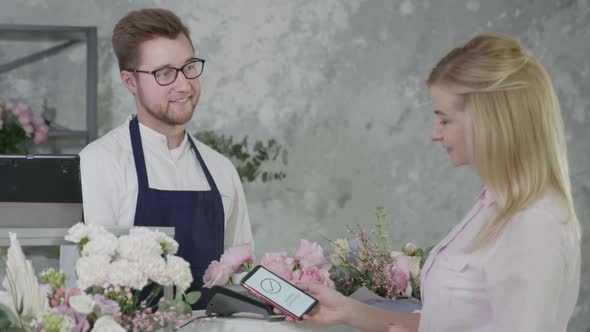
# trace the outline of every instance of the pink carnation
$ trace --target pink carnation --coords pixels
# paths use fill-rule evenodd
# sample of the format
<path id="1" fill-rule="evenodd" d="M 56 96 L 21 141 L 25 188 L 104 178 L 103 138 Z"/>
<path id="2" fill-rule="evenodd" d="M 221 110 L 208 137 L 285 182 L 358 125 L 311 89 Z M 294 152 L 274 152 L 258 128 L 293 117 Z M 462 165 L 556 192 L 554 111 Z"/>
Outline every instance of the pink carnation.
<path id="1" fill-rule="evenodd" d="M 304 269 L 315 267 L 319 269 L 325 269 L 330 270 L 331 265 L 325 257 L 322 247 L 317 243 L 308 241 L 303 239 L 300 241 L 300 245 L 296 250 L 294 255 L 295 259 L 301 266 Z"/>
<path id="2" fill-rule="evenodd" d="M 293 281 L 303 282 L 307 283 L 311 283 L 322 284 L 329 287 L 334 288 L 335 286 L 334 282 L 330 279 L 328 270 L 321 270 L 317 268 L 313 267 L 306 269 L 300 269 L 293 272 Z"/>
<path id="3" fill-rule="evenodd" d="M 233 273 L 237 273 L 240 272 L 242 264 L 246 263 L 250 263 L 254 264 L 255 262 L 253 247 L 251 242 L 237 245 L 226 250 L 220 259 L 220 262 L 225 265 L 230 267 Z"/>
<path id="4" fill-rule="evenodd" d="M 211 262 L 206 271 L 203 278 L 204 287 L 210 288 L 215 285 L 223 285 L 227 283 L 232 273 L 233 273 L 231 267 L 220 262 L 215 260 Z"/>
<path id="5" fill-rule="evenodd" d="M 283 278 L 287 280 L 292 280 L 292 275 L 293 273 L 292 268 L 294 263 L 294 259 L 288 256 L 286 252 L 280 252 L 278 253 L 266 253 L 263 257 L 261 261 L 261 265 Z"/>

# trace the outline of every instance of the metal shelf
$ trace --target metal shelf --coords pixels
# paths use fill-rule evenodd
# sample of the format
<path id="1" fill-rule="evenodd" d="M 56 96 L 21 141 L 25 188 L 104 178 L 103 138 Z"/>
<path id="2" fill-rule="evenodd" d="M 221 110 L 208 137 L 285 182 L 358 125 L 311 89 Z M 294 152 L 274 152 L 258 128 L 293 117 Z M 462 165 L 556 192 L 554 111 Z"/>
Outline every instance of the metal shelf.
<path id="1" fill-rule="evenodd" d="M 60 129 L 52 129 L 50 128 L 48 135 L 49 138 L 83 138 L 87 137 L 88 133 L 87 131 L 78 130 Z"/>
<path id="2" fill-rule="evenodd" d="M 80 138 L 85 138 L 87 144 L 97 138 L 97 122 L 96 118 L 97 98 L 98 63 L 97 42 L 97 32 L 96 27 L 72 26 L 19 25 L 7 24 L 0 24 L 0 40 L 11 41 L 24 41 L 28 42 L 43 41 L 61 41 L 63 42 L 48 48 L 22 57 L 7 63 L 0 64 L 0 74 L 13 70 L 20 67 L 57 54 L 75 45 L 82 43 L 86 43 L 86 130 L 73 130 L 58 128 L 50 128 L 49 137 Z"/>

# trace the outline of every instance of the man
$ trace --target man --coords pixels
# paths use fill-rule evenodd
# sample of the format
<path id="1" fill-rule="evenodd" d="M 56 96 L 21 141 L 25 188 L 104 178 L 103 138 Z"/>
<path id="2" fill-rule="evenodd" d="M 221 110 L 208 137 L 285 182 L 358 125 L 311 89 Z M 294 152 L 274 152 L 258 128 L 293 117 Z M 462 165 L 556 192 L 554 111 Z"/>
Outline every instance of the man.
<path id="1" fill-rule="evenodd" d="M 187 132 L 185 126 L 191 119 L 200 95 L 200 76 L 203 71 L 205 60 L 196 57 L 189 31 L 174 13 L 161 9 L 146 9 L 130 12 L 115 25 L 111 42 L 117 56 L 122 82 L 135 99 L 136 115 L 129 117 L 125 123 L 84 148 L 80 155 L 85 222 L 110 226 L 158 226 L 175 227 L 175 238 L 179 243 L 179 254 L 190 263 L 194 280 L 190 290 L 201 290 L 204 271 L 212 260 L 217 260 L 226 248 L 236 244 L 252 241 L 252 237 L 243 188 L 236 170 L 228 159 L 198 141 Z M 197 308 L 202 309 L 205 302 L 199 301 Z"/>

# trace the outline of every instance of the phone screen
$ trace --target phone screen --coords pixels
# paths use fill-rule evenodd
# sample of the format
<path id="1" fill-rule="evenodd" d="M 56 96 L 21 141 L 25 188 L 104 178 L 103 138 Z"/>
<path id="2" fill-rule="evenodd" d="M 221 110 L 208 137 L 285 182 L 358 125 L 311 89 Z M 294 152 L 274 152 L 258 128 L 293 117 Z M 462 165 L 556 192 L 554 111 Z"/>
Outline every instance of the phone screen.
<path id="1" fill-rule="evenodd" d="M 245 287 L 254 291 L 290 313 L 298 318 L 302 318 L 303 315 L 310 311 L 317 302 L 317 300 L 307 294 L 263 267 L 258 265 L 246 279 L 242 282 Z"/>

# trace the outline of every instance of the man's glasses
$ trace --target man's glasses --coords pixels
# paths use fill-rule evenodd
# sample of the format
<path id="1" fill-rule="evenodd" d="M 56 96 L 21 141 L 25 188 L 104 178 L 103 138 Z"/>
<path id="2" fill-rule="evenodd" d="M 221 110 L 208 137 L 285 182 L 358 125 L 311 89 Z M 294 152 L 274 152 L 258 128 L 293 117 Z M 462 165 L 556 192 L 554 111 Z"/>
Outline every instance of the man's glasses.
<path id="1" fill-rule="evenodd" d="M 146 71 L 135 69 L 126 69 L 127 71 L 137 73 L 141 73 L 152 74 L 159 85 L 164 86 L 174 83 L 178 76 L 178 72 L 182 72 L 186 79 L 194 79 L 198 77 L 202 74 L 204 67 L 205 60 L 198 58 L 194 58 L 180 68 L 171 67 L 167 66 L 153 71 Z"/>

